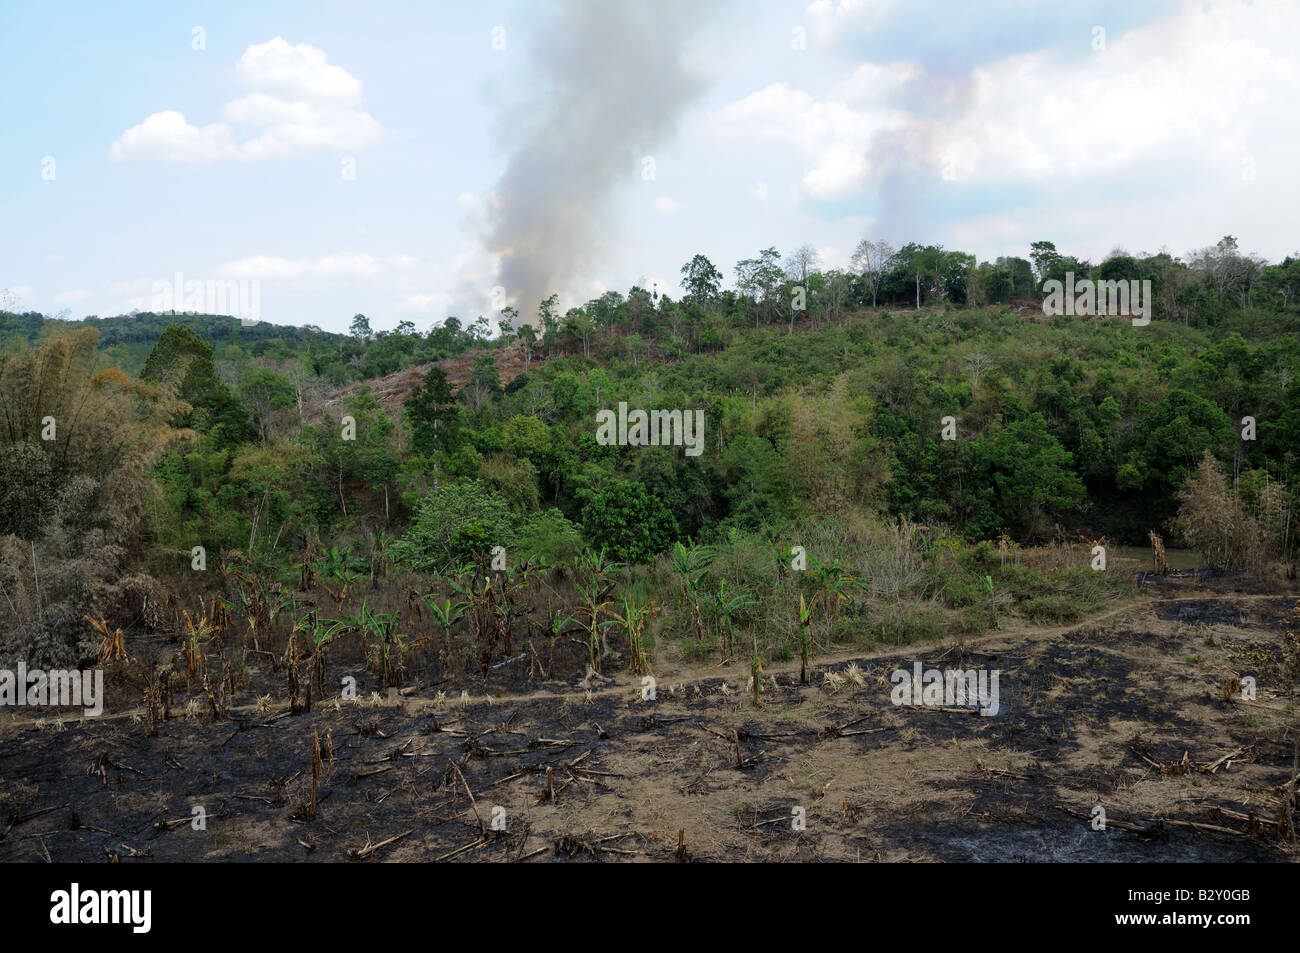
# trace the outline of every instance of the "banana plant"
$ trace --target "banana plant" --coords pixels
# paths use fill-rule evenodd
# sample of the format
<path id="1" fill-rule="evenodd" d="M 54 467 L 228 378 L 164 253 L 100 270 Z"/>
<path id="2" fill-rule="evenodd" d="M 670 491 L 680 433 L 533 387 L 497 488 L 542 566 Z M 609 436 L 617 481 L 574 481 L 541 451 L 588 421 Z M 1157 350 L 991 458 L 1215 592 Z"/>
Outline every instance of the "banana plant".
<path id="1" fill-rule="evenodd" d="M 622 568 L 622 564 L 606 559 L 605 550 L 597 551 L 587 550 L 579 556 L 579 566 L 591 579 L 604 581 L 610 574 Z"/>
<path id="2" fill-rule="evenodd" d="M 318 690 L 324 693 L 327 675 L 327 646 L 335 635 L 346 628 L 346 624 L 339 620 L 321 619 L 316 608 L 312 607 L 295 621 L 293 631 L 309 641 L 312 647 L 313 670 Z"/>
<path id="3" fill-rule="evenodd" d="M 300 676 L 300 667 L 302 659 L 302 654 L 299 647 L 300 641 L 300 633 L 296 623 L 290 634 L 281 661 L 284 667 L 286 679 L 286 688 L 290 703 L 290 711 L 295 714 L 299 712 Z M 310 690 L 308 694 L 307 710 L 310 711 Z M 311 683 L 309 679 L 308 685 L 309 689 Z"/>
<path id="4" fill-rule="evenodd" d="M 398 613 L 381 613 L 371 610 L 363 599 L 362 613 L 366 629 L 377 638 L 377 647 L 382 679 L 385 685 L 396 687 L 400 685 L 405 666 L 406 635 L 397 631 L 399 620 Z M 397 656 L 394 665 L 393 655 Z"/>
<path id="5" fill-rule="evenodd" d="M 991 575 L 985 575 L 978 577 L 981 584 L 989 596 L 989 603 L 991 612 L 992 628 L 997 628 L 999 623 L 998 618 L 998 605 L 997 590 Z"/>
<path id="6" fill-rule="evenodd" d="M 576 612 L 586 616 L 584 627 L 587 633 L 591 668 L 596 672 L 600 673 L 601 653 L 601 646 L 599 638 L 599 628 L 601 624 L 601 615 L 607 613 L 612 601 L 607 598 L 613 587 L 597 581 L 587 585 L 576 583 L 575 588 L 582 601 L 576 608 Z"/>
<path id="7" fill-rule="evenodd" d="M 359 633 L 362 640 L 363 656 L 368 658 L 370 653 L 370 645 L 369 636 L 376 634 L 376 614 L 369 608 L 368 599 L 364 598 L 356 613 L 349 615 L 342 615 L 332 620 L 325 620 L 330 638 L 338 634 L 354 631 Z M 382 658 L 383 652 L 381 647 L 380 654 Z"/>
<path id="8" fill-rule="evenodd" d="M 444 598 L 441 605 L 429 594 L 424 594 L 421 598 L 433 617 L 444 629 L 446 646 L 449 651 L 451 647 L 451 629 L 463 616 L 466 611 L 472 607 L 472 603 L 467 600 L 461 600 L 453 603 L 452 598 Z"/>
<path id="9" fill-rule="evenodd" d="M 838 615 L 840 603 L 850 599 L 851 590 L 863 588 L 862 584 L 853 576 L 846 573 L 844 567 L 835 560 L 824 564 L 812 558 L 809 572 L 814 582 L 823 607 L 825 623 L 824 633 L 827 647 L 829 648 L 834 621 Z"/>
<path id="10" fill-rule="evenodd" d="M 392 559 L 392 547 L 395 540 L 395 536 L 378 529 L 373 535 L 371 543 L 370 574 L 372 589 L 376 584 L 377 580 L 386 578 Z"/>
<path id="11" fill-rule="evenodd" d="M 365 565 L 365 560 L 351 553 L 349 546 L 341 548 L 336 545 L 316 560 L 316 568 L 321 575 L 334 582 L 339 588 L 333 588 L 321 580 L 320 586 L 329 595 L 336 605 L 340 605 L 347 600 L 349 593 L 361 578 L 360 565 Z"/>
<path id="12" fill-rule="evenodd" d="M 503 644 L 505 655 L 510 656 L 513 652 L 513 634 L 516 621 L 527 616 L 531 611 L 522 597 L 526 594 L 532 575 L 532 569 L 525 563 L 518 571 L 508 570 L 497 572 L 497 583 L 492 588 L 492 596 L 491 606 L 496 633 L 495 641 Z"/>
<path id="13" fill-rule="evenodd" d="M 734 618 L 745 609 L 759 605 L 758 601 L 752 598 L 748 592 L 742 589 L 732 596 L 726 594 L 727 582 L 724 577 L 720 582 L 718 591 L 714 598 L 713 610 L 720 621 L 719 634 L 721 661 L 725 662 L 730 660 Z"/>
<path id="14" fill-rule="evenodd" d="M 214 627 L 210 622 L 206 612 L 199 612 L 197 619 L 192 618 L 187 610 L 182 609 L 182 613 L 187 629 L 187 636 L 184 651 L 188 677 L 193 677 L 200 668 L 204 667 L 205 658 L 202 652 L 202 642 L 214 633 Z"/>
<path id="15" fill-rule="evenodd" d="M 261 580 L 255 575 L 249 577 L 237 572 L 233 574 L 236 581 L 236 601 L 226 603 L 229 607 L 238 607 L 253 638 L 255 652 L 261 652 L 259 631 L 271 622 L 271 608 L 266 600 Z"/>
<path id="16" fill-rule="evenodd" d="M 635 675 L 650 675 L 649 663 L 644 651 L 643 639 L 645 626 L 649 618 L 659 611 L 653 600 L 639 607 L 634 600 L 626 598 L 621 602 L 622 614 L 609 612 L 610 617 L 622 625 L 629 643 L 629 671 Z"/>
<path id="17" fill-rule="evenodd" d="M 576 607 L 576 611 L 586 616 L 586 627 L 592 668 L 599 674 L 602 654 L 602 646 L 600 638 L 601 616 L 613 602 L 609 598 L 615 585 L 607 577 L 621 565 L 606 560 L 604 551 L 594 552 L 589 550 L 580 556 L 580 566 L 587 576 L 586 583 L 575 583 L 575 587 L 583 603 Z"/>
<path id="18" fill-rule="evenodd" d="M 672 569 L 678 576 L 684 598 L 691 611 L 691 624 L 696 640 L 704 639 L 704 623 L 701 605 L 701 587 L 703 576 L 715 556 L 714 551 L 707 547 L 693 545 L 687 546 L 678 541 L 674 546 L 672 557 Z"/>
<path id="19" fill-rule="evenodd" d="M 759 532 L 765 542 L 774 561 L 774 571 L 778 577 L 783 577 L 789 574 L 791 554 L 788 542 L 784 542 L 786 535 L 786 530 L 791 526 L 791 521 L 786 519 L 778 519 L 770 523 L 765 524 Z"/>
<path id="20" fill-rule="evenodd" d="M 529 623 L 546 635 L 548 640 L 548 662 L 544 677 L 549 679 L 552 672 L 555 641 L 562 636 L 566 627 L 577 620 L 577 612 L 566 615 L 561 612 L 557 612 L 552 604 L 548 602 L 547 607 L 547 620 L 545 625 L 533 619 L 529 619 Z"/>
<path id="21" fill-rule="evenodd" d="M 810 626 L 815 609 L 815 605 L 807 605 L 803 594 L 801 592 L 800 597 L 799 616 L 801 656 L 801 667 L 800 678 L 801 684 L 808 684 L 807 672 L 811 645 Z"/>
<path id="22" fill-rule="evenodd" d="M 282 613 L 288 613 L 292 618 L 296 613 L 298 602 L 293 592 L 282 588 L 277 584 L 273 583 L 268 593 L 267 608 L 268 624 L 275 622 Z"/>
<path id="23" fill-rule="evenodd" d="M 324 582 L 320 582 L 320 586 L 337 605 L 341 605 L 348 599 L 351 589 L 360 578 L 358 574 L 345 573 L 339 577 L 342 582 L 341 586 L 337 589 L 332 588 Z"/>
<path id="24" fill-rule="evenodd" d="M 105 666 L 110 662 L 127 658 L 123 633 L 120 627 L 111 632 L 106 621 L 102 615 L 96 620 L 88 615 L 83 615 L 83 619 L 101 636 L 101 643 L 98 655 L 100 667 Z"/>

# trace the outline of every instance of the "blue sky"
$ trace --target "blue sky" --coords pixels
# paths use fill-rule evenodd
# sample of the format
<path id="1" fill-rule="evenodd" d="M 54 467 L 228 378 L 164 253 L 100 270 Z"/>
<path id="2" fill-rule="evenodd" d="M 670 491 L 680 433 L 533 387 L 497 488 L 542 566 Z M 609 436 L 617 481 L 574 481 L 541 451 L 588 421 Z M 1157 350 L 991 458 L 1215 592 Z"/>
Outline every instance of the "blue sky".
<path id="1" fill-rule="evenodd" d="M 1290 49 L 1300 21 L 1296 3 L 918 3 L 842 0 L 622 6 L 597 17 L 595 0 L 468 4 L 389 3 L 63 4 L 7 1 L 0 9 L 6 76 L 1 101 L 0 285 L 19 309 L 105 315 L 150 309 L 160 280 L 240 279 L 259 282 L 261 318 L 341 330 L 361 311 L 380 329 L 408 319 L 423 329 L 453 313 L 469 321 L 509 300 L 527 307 L 528 289 L 503 287 L 502 249 L 526 247 L 511 235 L 502 176 L 565 185 L 533 200 L 543 217 L 562 191 L 582 198 L 560 218 L 577 226 L 543 236 L 544 280 L 566 305 L 641 282 L 675 293 L 679 266 L 699 251 L 731 278 L 734 263 L 767 247 L 815 246 L 825 267 L 845 267 L 860 238 L 936 242 L 990 259 L 1046 237 L 1068 252 L 1099 260 L 1115 247 L 1182 254 L 1233 232 L 1244 248 L 1276 261 L 1300 246 L 1288 214 L 1298 203 L 1300 62 Z M 559 120 L 572 150 L 542 170 L 526 144 Z M 645 75 L 609 76 L 621 63 Z M 612 156 L 612 180 L 594 173 Z"/>

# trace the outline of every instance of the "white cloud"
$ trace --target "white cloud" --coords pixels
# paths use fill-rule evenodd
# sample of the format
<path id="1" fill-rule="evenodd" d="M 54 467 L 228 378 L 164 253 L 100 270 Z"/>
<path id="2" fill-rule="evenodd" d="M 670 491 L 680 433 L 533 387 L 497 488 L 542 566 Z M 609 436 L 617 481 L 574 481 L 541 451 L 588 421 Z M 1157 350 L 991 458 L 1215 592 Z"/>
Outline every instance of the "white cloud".
<path id="1" fill-rule="evenodd" d="M 125 131 L 119 140 L 113 143 L 109 152 L 110 158 L 117 160 L 151 158 L 175 161 L 201 162 L 240 158 L 240 151 L 233 138 L 233 132 L 229 126 L 217 123 L 197 127 L 189 123 L 179 111 L 169 110 L 150 115 L 141 123 Z"/>
<path id="2" fill-rule="evenodd" d="M 227 278 L 265 279 L 340 278 L 374 278 L 383 272 L 383 265 L 368 253 L 354 252 L 338 252 L 318 258 L 304 258 L 292 259 L 270 256 L 257 256 L 225 262 L 217 266 L 215 270 L 218 277 Z"/>
<path id="3" fill-rule="evenodd" d="M 280 36 L 265 43 L 250 46 L 236 64 L 237 75 L 247 86 L 272 90 L 294 98 L 360 103 L 362 84 L 342 67 L 328 65 L 325 52 L 305 44 L 291 46 Z"/>
<path id="4" fill-rule="evenodd" d="M 832 246 L 816 248 L 820 266 L 824 270 L 837 269 L 843 271 L 849 270 L 850 264 L 850 256 L 839 248 Z"/>
<path id="5" fill-rule="evenodd" d="M 833 88 L 837 98 L 850 105 L 887 104 L 913 81 L 920 77 L 924 71 L 915 63 L 910 61 L 899 61 L 882 65 L 864 61 L 852 73 Z"/>
<path id="6" fill-rule="evenodd" d="M 498 257 L 472 246 L 447 256 L 445 268 L 435 264 L 434 269 L 440 273 L 434 285 L 443 285 L 442 290 L 430 290 L 428 268 L 405 276 L 403 293 L 396 303 L 398 309 L 442 316 L 455 315 L 465 322 L 474 320 L 482 313 L 495 322 L 500 304 L 518 304 L 508 299 L 499 303 L 492 293 L 497 283 Z"/>
<path id="7" fill-rule="evenodd" d="M 674 214 L 678 212 L 683 208 L 682 203 L 668 196 L 660 196 L 655 199 L 654 207 L 656 214 Z"/>
<path id="8" fill-rule="evenodd" d="M 864 32 L 884 21 L 897 5 L 897 0 L 818 0 L 814 0 L 804 9 L 812 23 L 812 36 L 819 45 L 829 44 L 842 37 L 846 31 Z"/>
<path id="9" fill-rule="evenodd" d="M 1300 98 L 1300 70 L 1289 40 L 1300 32 L 1300 6 L 1278 0 L 1188 2 L 1173 14 L 1108 39 L 1108 48 L 1095 53 L 1085 41 L 1075 56 L 1053 49 L 1008 57 L 969 72 L 968 99 L 959 111 L 937 116 L 914 110 L 911 103 L 933 101 L 928 86 L 952 80 L 941 74 L 930 76 L 915 62 L 861 63 L 822 91 L 811 92 L 783 83 L 770 84 L 725 106 L 711 116 L 720 136 L 777 143 L 803 163 L 796 197 L 828 199 L 868 195 L 891 169 L 919 171 L 944 188 L 945 167 L 960 186 L 1069 186 L 1072 180 L 1089 183 L 1091 201 L 1106 201 L 1110 191 L 1155 177 L 1176 197 L 1131 199 L 1154 224 L 1175 219 L 1159 209 L 1170 201 L 1203 206 L 1208 181 L 1218 195 L 1243 190 L 1247 167 L 1257 170 L 1258 187 L 1242 194 L 1252 207 L 1238 210 L 1237 220 L 1279 221 L 1268 211 L 1300 201 L 1300 181 L 1290 174 L 1300 160 L 1300 139 L 1285 119 Z M 818 1 L 807 10 L 819 22 L 879 15 L 860 3 Z M 1280 223 L 1267 236 L 1273 243 L 1284 241 Z"/>
<path id="10" fill-rule="evenodd" d="M 54 303 L 60 305 L 66 305 L 86 300 L 92 296 L 90 291 L 83 289 L 76 289 L 58 293 L 54 297 Z"/>
<path id="11" fill-rule="evenodd" d="M 404 295 L 400 302 L 403 309 L 422 312 L 435 310 L 441 305 L 445 305 L 450 297 L 444 292 L 418 292 Z"/>
<path id="12" fill-rule="evenodd" d="M 1249 4 L 1233 1 L 1186 7 L 1177 14 L 1110 39 L 1106 50 L 1072 58 L 1045 51 L 1010 58 L 973 72 L 973 106 L 958 122 L 935 124 L 934 148 L 955 158 L 957 177 L 987 181 L 1036 180 L 1104 174 L 1144 160 L 1169 161 L 1172 168 L 1217 161 L 1238 173 L 1241 159 L 1267 140 L 1275 142 L 1278 117 L 1289 113 L 1300 96 L 1300 74 L 1288 40 L 1300 30 L 1300 9 L 1293 4 L 1262 2 Z M 934 164 L 942 158 L 932 153 L 917 158 Z M 1293 156 L 1295 137 L 1284 137 Z"/>
<path id="13" fill-rule="evenodd" d="M 718 133 L 726 137 L 779 143 L 805 155 L 808 166 L 799 186 L 802 192 L 817 198 L 831 198 L 850 193 L 866 184 L 870 169 L 867 154 L 873 136 L 882 130 L 900 127 L 908 120 L 906 114 L 884 104 L 883 97 L 916 73 L 916 67 L 908 62 L 886 66 L 864 65 L 833 89 L 828 99 L 820 100 L 783 82 L 772 84 L 720 109 L 711 118 Z"/>
<path id="14" fill-rule="evenodd" d="M 108 285 L 108 292 L 115 294 L 140 294 L 151 290 L 154 280 L 145 276 L 128 281 L 114 281 Z"/>
<path id="15" fill-rule="evenodd" d="M 160 110 L 126 131 L 109 148 L 109 157 L 116 160 L 145 159 L 198 163 L 221 161 L 251 161 L 290 157 L 326 150 L 362 149 L 379 138 L 383 127 L 361 107 L 362 83 L 341 67 L 327 64 L 325 52 L 305 44 L 291 45 L 278 36 L 266 43 L 249 46 L 235 66 L 238 79 L 252 91 L 227 103 L 220 112 L 224 121 L 198 125 L 189 122 L 179 110 Z M 236 129 L 258 130 L 252 137 L 239 139 Z"/>
<path id="16" fill-rule="evenodd" d="M 837 0 L 833 2 L 829 0 L 814 0 L 806 8 L 805 12 L 814 17 L 825 17 L 832 18 L 856 15 L 864 11 L 874 11 L 879 18 L 894 4 L 880 0 L 869 6 L 865 0 Z"/>

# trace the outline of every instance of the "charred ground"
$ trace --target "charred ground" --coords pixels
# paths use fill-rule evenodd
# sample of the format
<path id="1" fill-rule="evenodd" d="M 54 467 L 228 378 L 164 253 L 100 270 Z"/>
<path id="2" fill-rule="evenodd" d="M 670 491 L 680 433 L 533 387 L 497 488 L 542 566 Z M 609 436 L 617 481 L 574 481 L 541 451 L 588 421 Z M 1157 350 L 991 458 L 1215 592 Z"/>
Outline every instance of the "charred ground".
<path id="1" fill-rule="evenodd" d="M 1179 573 L 1146 580 L 1133 600 L 1076 626 L 1047 629 L 1018 626 L 983 638 L 822 657 L 803 686 L 796 665 L 768 666 L 759 708 L 753 707 L 747 667 L 657 666 L 656 700 L 643 700 L 640 680 L 626 675 L 530 682 L 521 674 L 491 683 L 497 697 L 415 686 L 401 692 L 363 683 L 358 701 L 324 700 L 308 714 L 247 707 L 220 721 L 178 711 L 149 737 L 136 710 L 89 720 L 9 717 L 0 729 L 0 795 L 6 815 L 0 861 L 149 862 L 153 860 L 528 860 L 814 860 L 1295 861 L 1294 810 L 1298 771 L 1294 695 L 1273 691 L 1296 592 L 1265 592 L 1237 577 Z M 926 666 L 999 669 L 1002 710 L 993 718 L 965 709 L 908 708 L 891 705 L 889 673 L 919 660 Z M 1256 700 L 1243 700 L 1239 683 L 1248 675 L 1258 680 Z M 315 739 L 320 743 L 314 817 L 311 808 Z M 1093 809 L 1106 810 L 1107 830 L 1092 830 Z M 206 811 L 207 830 L 193 830 L 193 808 Z M 806 830 L 792 829 L 792 810 L 806 811 Z M 491 828 L 497 808 L 504 809 L 505 831 Z"/>

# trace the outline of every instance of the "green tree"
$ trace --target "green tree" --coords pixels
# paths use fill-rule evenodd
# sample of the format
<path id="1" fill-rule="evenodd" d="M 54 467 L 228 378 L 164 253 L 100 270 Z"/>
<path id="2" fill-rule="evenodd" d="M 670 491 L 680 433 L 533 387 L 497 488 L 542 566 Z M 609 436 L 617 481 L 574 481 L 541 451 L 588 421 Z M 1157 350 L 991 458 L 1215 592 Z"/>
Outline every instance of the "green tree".
<path id="1" fill-rule="evenodd" d="M 173 392 L 193 409 L 193 413 L 184 415 L 175 422 L 180 426 L 203 427 L 211 420 L 227 409 L 230 402 L 229 390 L 216 375 L 212 346 L 186 325 L 169 324 L 158 339 L 140 371 L 140 380 Z"/>
<path id="2" fill-rule="evenodd" d="M 536 330 L 531 324 L 524 323 L 518 327 L 517 334 L 523 350 L 526 370 L 530 367 L 536 352 L 538 341 Z"/>
<path id="3" fill-rule="evenodd" d="M 519 554 L 519 560 L 533 563 L 540 566 L 549 567 L 565 564 L 572 565 L 582 549 L 582 539 L 578 528 L 557 509 L 552 508 L 531 513 L 518 528 L 515 536 L 514 545 Z"/>
<path id="4" fill-rule="evenodd" d="M 612 482 L 594 497 L 582 511 L 583 534 L 594 545 L 603 546 L 618 562 L 647 562 L 672 545 L 677 533 L 677 526 L 671 513 L 658 498 L 651 495 L 643 484 L 625 480 Z"/>
<path id="5" fill-rule="evenodd" d="M 445 573 L 456 567 L 458 554 L 457 534 L 467 527 L 474 527 L 466 533 L 485 533 L 492 545 L 511 546 L 517 518 L 503 500 L 493 494 L 478 480 L 441 485 L 430 493 L 419 505 L 416 515 L 403 537 L 393 547 L 394 557 L 416 572 L 431 573 Z M 468 537 L 461 536 L 460 543 Z"/>
<path id="6" fill-rule="evenodd" d="M 461 394 L 461 398 L 471 410 L 477 413 L 484 410 L 501 396 L 503 388 L 494 356 L 490 354 L 476 356 L 470 378 Z"/>
<path id="7" fill-rule="evenodd" d="M 528 461 L 540 468 L 546 465 L 551 455 L 553 441 L 550 429 L 544 422 L 534 416 L 521 414 L 510 418 L 502 427 L 502 435 L 506 448 L 517 458 Z"/>
<path id="8" fill-rule="evenodd" d="M 682 288 L 703 307 L 707 308 L 717 299 L 723 276 L 707 257 L 701 254 L 697 254 L 686 264 L 680 270 L 683 277 Z"/>
<path id="9" fill-rule="evenodd" d="M 998 497 L 998 509 L 1009 526 L 1019 533 L 1030 536 L 1043 535 L 1054 521 L 1063 517 L 1085 497 L 1085 488 L 1073 468 L 1072 455 L 1050 434 L 1043 414 L 1035 414 L 1006 426 L 994 438 L 988 448 L 988 456 Z"/>
<path id="10" fill-rule="evenodd" d="M 759 315 L 763 318 L 763 323 L 768 323 L 775 306 L 778 290 L 781 286 L 785 276 L 781 263 L 781 256 L 774 246 L 761 251 L 758 258 L 742 260 L 735 267 L 738 290 L 755 305 L 755 324 L 757 328 Z"/>
<path id="11" fill-rule="evenodd" d="M 1173 389 L 1139 421 L 1129 442 L 1128 462 L 1138 470 L 1143 487 L 1166 497 L 1182 485 L 1207 451 L 1219 458 L 1224 458 L 1235 444 L 1237 434 L 1226 414 L 1216 405 L 1186 390 Z"/>
<path id="12" fill-rule="evenodd" d="M 541 330 L 543 344 L 548 350 L 554 346 L 559 324 L 558 305 L 558 295 L 552 294 L 541 301 L 538 307 L 538 325 Z"/>
<path id="13" fill-rule="evenodd" d="M 370 340 L 373 334 L 368 318 L 363 314 L 358 313 L 353 318 L 350 325 L 350 334 L 360 342 L 364 343 Z"/>
<path id="14" fill-rule="evenodd" d="M 1031 244 L 1031 259 L 1037 280 L 1040 286 L 1050 275 L 1056 271 L 1063 258 L 1051 241 L 1036 241 Z"/>
<path id="15" fill-rule="evenodd" d="M 244 404 L 252 414 L 259 437 L 264 443 L 267 438 L 267 425 L 276 411 L 288 409 L 295 405 L 296 391 L 291 381 L 282 375 L 269 370 L 258 369 L 244 377 L 240 385 L 240 391 Z"/>
<path id="16" fill-rule="evenodd" d="M 426 374 L 420 386 L 415 389 L 404 408 L 411 436 L 411 445 L 416 452 L 427 456 L 455 445 L 459 434 L 459 409 L 448 384 L 446 373 L 441 367 L 433 366 Z"/>
<path id="17" fill-rule="evenodd" d="M 565 336 L 581 343 L 584 357 L 590 357 L 590 342 L 596 327 L 588 310 L 584 308 L 572 308 L 566 313 L 563 324 L 563 331 Z"/>

